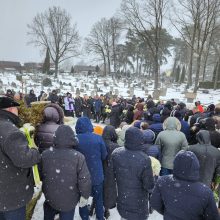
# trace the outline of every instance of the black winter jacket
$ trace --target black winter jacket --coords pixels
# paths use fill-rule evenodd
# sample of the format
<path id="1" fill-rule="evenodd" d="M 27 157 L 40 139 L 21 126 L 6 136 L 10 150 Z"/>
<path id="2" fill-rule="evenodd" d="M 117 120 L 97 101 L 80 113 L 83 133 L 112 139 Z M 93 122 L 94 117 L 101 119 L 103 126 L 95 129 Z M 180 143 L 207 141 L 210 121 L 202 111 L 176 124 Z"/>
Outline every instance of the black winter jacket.
<path id="1" fill-rule="evenodd" d="M 210 187 L 213 180 L 215 176 L 220 175 L 220 152 L 218 149 L 211 145 L 210 136 L 209 131 L 204 130 L 200 130 L 197 134 L 197 139 L 199 143 L 195 145 L 191 145 L 188 149 L 190 151 L 194 152 L 198 159 L 200 164 L 200 181 Z"/>
<path id="2" fill-rule="evenodd" d="M 146 154 L 142 152 L 142 146 L 144 142 L 143 134 L 138 128 L 132 127 L 126 131 L 125 138 L 125 147 L 118 148 L 113 152 L 112 157 L 112 167 L 114 174 L 116 178 L 118 194 L 117 203 L 117 208 L 121 217 L 122 217 L 128 220 L 145 220 L 148 215 L 148 192 L 153 188 L 154 184 L 153 176 L 152 171 L 151 162 L 149 158 Z"/>
<path id="3" fill-rule="evenodd" d="M 46 200 L 55 210 L 62 211 L 66 212 L 74 209 L 80 198 L 82 196 L 87 199 L 89 197 L 91 189 L 91 184 L 90 175 L 86 164 L 85 157 L 81 153 L 76 151 L 74 148 L 78 143 L 74 133 L 70 127 L 65 125 L 60 125 L 55 134 L 54 141 L 54 148 L 51 148 L 44 151 L 42 155 L 42 171 L 43 191 L 45 195 Z"/>
<path id="4" fill-rule="evenodd" d="M 19 131 L 19 130 L 16 126 L 20 119 L 15 115 L 9 112 L 0 109 L 0 161 L 0 212 L 2 212 L 14 210 L 24 206 L 31 200 L 33 193 L 33 178 L 32 171 L 31 167 L 36 164 L 40 161 L 40 156 L 39 152 L 35 149 L 30 149 L 27 142 L 26 138 L 23 133 Z"/>
<path id="5" fill-rule="evenodd" d="M 115 126 L 113 127 L 118 128 L 120 124 L 120 118 L 122 111 L 122 109 L 120 105 L 118 104 L 114 106 L 112 106 L 110 116 L 109 115 L 110 119 L 110 125 Z"/>

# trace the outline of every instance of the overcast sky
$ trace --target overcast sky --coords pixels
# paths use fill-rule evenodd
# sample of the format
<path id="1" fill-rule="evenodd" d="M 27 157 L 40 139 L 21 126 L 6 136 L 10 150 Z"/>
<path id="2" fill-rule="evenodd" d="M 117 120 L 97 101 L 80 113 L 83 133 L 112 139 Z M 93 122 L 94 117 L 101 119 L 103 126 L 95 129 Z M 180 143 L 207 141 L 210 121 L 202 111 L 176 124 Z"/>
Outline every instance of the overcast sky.
<path id="1" fill-rule="evenodd" d="M 67 10 L 67 11 L 72 17 L 72 22 L 76 22 L 80 34 L 83 38 L 88 35 L 92 26 L 95 22 L 99 20 L 103 17 L 109 17 L 113 16 L 120 7 L 121 0 L 0 0 L 0 46 L 0 60 L 5 60 L 25 62 L 35 61 L 36 62 L 41 62 L 44 58 L 45 55 L 40 54 L 39 48 L 33 48 L 35 47 L 27 44 L 28 40 L 27 31 L 27 24 L 31 22 L 34 16 L 39 12 L 43 12 L 51 6 L 59 6 Z"/>

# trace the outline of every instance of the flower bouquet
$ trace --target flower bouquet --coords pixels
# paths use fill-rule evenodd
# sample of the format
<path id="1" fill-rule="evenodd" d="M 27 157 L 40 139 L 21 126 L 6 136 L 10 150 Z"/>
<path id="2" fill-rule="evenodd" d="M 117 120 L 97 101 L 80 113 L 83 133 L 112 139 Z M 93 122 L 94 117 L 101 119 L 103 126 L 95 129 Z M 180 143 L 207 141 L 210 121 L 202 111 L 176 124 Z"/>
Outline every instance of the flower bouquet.
<path id="1" fill-rule="evenodd" d="M 31 148 L 36 148 L 36 146 L 34 142 L 33 134 L 35 130 L 35 128 L 29 123 L 27 123 L 23 125 L 24 126 L 19 129 L 25 134 L 25 135 L 28 142 L 28 146 Z M 33 172 L 34 180 L 36 186 L 39 187 L 41 186 L 40 176 L 39 175 L 38 166 L 36 165 L 35 164 L 32 168 Z"/>

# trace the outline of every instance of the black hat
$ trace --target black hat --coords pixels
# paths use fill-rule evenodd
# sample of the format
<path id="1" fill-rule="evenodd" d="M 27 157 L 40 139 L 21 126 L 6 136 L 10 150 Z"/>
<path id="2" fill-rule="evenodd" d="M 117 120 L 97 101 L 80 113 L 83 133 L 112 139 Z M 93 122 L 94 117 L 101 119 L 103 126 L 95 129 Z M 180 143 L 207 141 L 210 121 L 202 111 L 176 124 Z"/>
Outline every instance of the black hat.
<path id="1" fill-rule="evenodd" d="M 12 99 L 12 98 L 4 96 L 0 96 L 0 109 L 3 109 L 11 107 L 16 107 L 21 105 Z"/>

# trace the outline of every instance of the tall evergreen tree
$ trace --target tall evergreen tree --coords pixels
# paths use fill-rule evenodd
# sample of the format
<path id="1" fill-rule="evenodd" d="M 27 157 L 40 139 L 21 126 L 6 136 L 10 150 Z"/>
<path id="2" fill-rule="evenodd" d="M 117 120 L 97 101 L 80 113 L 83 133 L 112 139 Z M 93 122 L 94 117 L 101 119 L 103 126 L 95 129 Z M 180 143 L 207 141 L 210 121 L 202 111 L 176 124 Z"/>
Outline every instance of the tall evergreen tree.
<path id="1" fill-rule="evenodd" d="M 49 74 L 50 68 L 50 59 L 49 48 L 47 48 L 46 55 L 43 66 L 42 71 L 43 69 L 43 73 Z"/>
<path id="2" fill-rule="evenodd" d="M 71 73 L 74 74 L 74 67 L 72 65 L 71 69 Z"/>
<path id="3" fill-rule="evenodd" d="M 96 73 L 99 73 L 100 71 L 100 67 L 97 65 L 95 68 Z"/>

